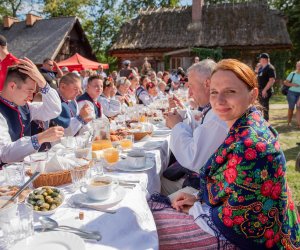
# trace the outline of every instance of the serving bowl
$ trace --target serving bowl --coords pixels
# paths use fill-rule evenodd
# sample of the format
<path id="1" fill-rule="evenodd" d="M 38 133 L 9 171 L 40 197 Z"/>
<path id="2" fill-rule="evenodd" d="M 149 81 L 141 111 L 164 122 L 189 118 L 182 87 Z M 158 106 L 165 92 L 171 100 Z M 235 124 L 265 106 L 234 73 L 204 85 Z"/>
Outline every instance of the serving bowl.
<path id="1" fill-rule="evenodd" d="M 54 213 L 63 203 L 65 199 L 65 195 L 64 195 L 63 191 L 55 187 L 49 186 L 44 186 L 35 189 L 28 195 L 25 202 L 32 205 L 34 213 L 41 215 L 49 215 Z"/>

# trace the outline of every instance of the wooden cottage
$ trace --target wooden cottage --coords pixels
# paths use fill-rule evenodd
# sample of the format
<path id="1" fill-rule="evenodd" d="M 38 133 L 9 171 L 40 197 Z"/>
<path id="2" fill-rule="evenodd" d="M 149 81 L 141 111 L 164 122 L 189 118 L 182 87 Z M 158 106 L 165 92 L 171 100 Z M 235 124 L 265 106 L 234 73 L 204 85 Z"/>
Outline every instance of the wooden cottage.
<path id="1" fill-rule="evenodd" d="M 148 9 L 140 12 L 138 16 L 123 25 L 117 38 L 110 50 L 111 55 L 117 57 L 120 62 L 127 59 L 131 60 L 133 66 L 142 66 L 144 57 L 148 57 L 152 66 L 156 70 L 164 70 L 166 63 L 170 69 L 174 69 L 180 66 L 186 69 L 191 65 L 196 54 L 197 48 L 208 49 L 215 49 L 219 48 L 224 57 L 234 57 L 242 60 L 249 64 L 254 65 L 258 53 L 280 50 L 287 50 L 291 48 L 292 44 L 287 30 L 285 17 L 278 11 L 270 9 L 265 0 L 259 0 L 251 2 L 234 4 L 220 4 L 204 5 L 204 0 L 193 0 L 193 5 L 188 7 L 170 8 Z"/>
<path id="2" fill-rule="evenodd" d="M 93 52 L 90 44 L 77 17 L 62 17 L 47 19 L 42 19 L 42 18 L 32 14 L 26 14 L 26 20 L 20 21 L 17 19 L 9 17 L 4 17 L 3 24 L 0 28 L 0 34 L 5 36 L 7 38 L 9 51 L 17 57 L 19 58 L 28 57 L 36 64 L 42 64 L 44 58 L 50 58 L 58 62 L 78 53 L 87 58 L 93 60 L 97 60 Z"/>

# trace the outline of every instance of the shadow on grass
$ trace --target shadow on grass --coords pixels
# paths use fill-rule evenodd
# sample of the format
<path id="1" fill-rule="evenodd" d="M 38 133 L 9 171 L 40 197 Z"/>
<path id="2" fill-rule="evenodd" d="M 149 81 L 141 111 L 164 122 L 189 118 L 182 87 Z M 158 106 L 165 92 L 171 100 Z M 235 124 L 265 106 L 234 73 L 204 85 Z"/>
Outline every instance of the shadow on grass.
<path id="1" fill-rule="evenodd" d="M 295 147 L 287 149 L 283 151 L 286 158 L 286 161 L 294 160 L 295 161 L 299 152 L 300 152 L 300 146 L 295 146 Z"/>

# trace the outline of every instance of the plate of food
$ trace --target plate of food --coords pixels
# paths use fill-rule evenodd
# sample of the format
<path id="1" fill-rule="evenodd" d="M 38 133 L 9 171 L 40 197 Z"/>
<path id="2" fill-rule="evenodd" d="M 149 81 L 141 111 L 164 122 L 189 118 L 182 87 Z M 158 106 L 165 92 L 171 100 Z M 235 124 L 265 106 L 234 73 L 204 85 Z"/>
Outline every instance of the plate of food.
<path id="1" fill-rule="evenodd" d="M 63 203 L 65 199 L 64 193 L 59 189 L 55 187 L 48 186 L 44 186 L 33 190 L 27 197 L 25 202 L 32 205 L 35 213 L 41 215 L 49 215 L 54 213 Z"/>

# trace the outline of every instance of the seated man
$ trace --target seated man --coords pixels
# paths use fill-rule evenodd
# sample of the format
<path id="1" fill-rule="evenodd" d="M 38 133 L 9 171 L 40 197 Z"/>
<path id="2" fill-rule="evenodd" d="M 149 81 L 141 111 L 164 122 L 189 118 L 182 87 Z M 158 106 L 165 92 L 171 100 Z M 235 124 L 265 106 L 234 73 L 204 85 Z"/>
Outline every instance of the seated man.
<path id="1" fill-rule="evenodd" d="M 87 82 L 86 91 L 85 93 L 77 98 L 77 102 L 88 101 L 92 103 L 94 107 L 95 116 L 96 118 L 100 118 L 103 116 L 103 112 L 102 107 L 99 101 L 98 100 L 99 96 L 102 94 L 103 90 L 103 81 L 101 78 L 101 76 L 95 75 L 90 77 L 89 77 Z"/>
<path id="2" fill-rule="evenodd" d="M 82 127 L 92 120 L 92 118 L 90 115 L 92 111 L 89 105 L 85 104 L 79 112 L 78 107 L 76 100 L 76 98 L 79 94 L 81 90 L 81 80 L 79 76 L 74 73 L 68 73 L 61 78 L 58 91 L 61 101 L 62 110 L 59 116 L 51 120 L 50 126 L 62 126 L 65 130 L 65 136 L 73 136 L 77 134 Z"/>
<path id="3" fill-rule="evenodd" d="M 209 89 L 210 80 L 210 76 L 216 64 L 214 61 L 207 59 L 191 66 L 188 70 L 188 77 L 189 93 L 198 106 L 202 108 L 202 116 L 200 124 L 193 130 L 192 126 L 185 123 L 179 114 L 176 111 L 175 114 L 169 113 L 166 119 L 167 126 L 172 129 L 170 143 L 170 148 L 179 164 L 189 170 L 199 173 L 199 170 L 206 162 L 224 140 L 228 131 L 226 124 L 217 117 L 211 109 L 209 101 L 210 87 Z M 167 195 L 176 191 L 182 187 L 183 179 L 176 182 L 175 181 L 171 181 L 163 177 L 162 180 L 162 193 Z"/>
<path id="4" fill-rule="evenodd" d="M 49 86 L 34 64 L 28 59 L 24 60 L 20 59 L 20 63 L 17 67 L 9 68 L 7 74 L 3 89 L 0 95 L 0 166 L 4 164 L 23 160 L 27 156 L 37 151 L 42 143 L 47 142 L 52 142 L 56 141 L 63 136 L 63 127 L 56 127 L 48 129 L 38 134 L 31 136 L 31 120 L 37 120 L 46 121 L 57 117 L 61 111 L 61 105 L 59 97 L 56 91 Z M 43 102 L 37 103 L 29 103 L 28 100 L 31 100 L 37 84 L 41 90 Z"/>

